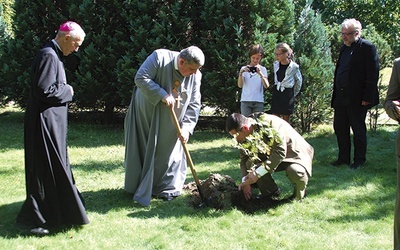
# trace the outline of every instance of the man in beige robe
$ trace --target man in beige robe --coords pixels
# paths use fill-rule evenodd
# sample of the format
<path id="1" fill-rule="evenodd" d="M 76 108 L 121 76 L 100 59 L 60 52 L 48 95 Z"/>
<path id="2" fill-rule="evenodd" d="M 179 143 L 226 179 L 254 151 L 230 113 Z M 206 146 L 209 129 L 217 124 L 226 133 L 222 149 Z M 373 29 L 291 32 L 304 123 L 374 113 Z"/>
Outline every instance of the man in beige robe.
<path id="1" fill-rule="evenodd" d="M 200 85 L 202 76 L 199 70 L 205 60 L 203 52 L 197 47 L 191 46 L 178 52 L 162 49 L 155 50 L 144 62 L 139 69 L 135 77 L 135 86 L 128 112 L 125 119 L 125 158 L 124 162 L 125 172 L 125 190 L 133 195 L 134 200 L 145 206 L 149 206 L 152 196 L 166 200 L 171 200 L 175 197 L 180 195 L 186 176 L 186 159 L 181 142 L 186 143 L 189 137 L 193 132 L 199 116 L 201 105 Z M 182 130 L 181 135 L 177 135 L 177 131 L 174 125 L 170 111 L 170 105 L 173 105 Z M 178 99 L 180 105 L 174 105 Z"/>

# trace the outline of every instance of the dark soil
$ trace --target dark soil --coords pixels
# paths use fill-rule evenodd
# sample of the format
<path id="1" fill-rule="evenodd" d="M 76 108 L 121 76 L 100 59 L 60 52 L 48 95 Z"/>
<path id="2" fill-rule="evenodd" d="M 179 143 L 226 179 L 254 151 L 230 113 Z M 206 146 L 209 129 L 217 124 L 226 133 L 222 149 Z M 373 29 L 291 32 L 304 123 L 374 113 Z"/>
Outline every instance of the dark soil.
<path id="1" fill-rule="evenodd" d="M 197 186 L 196 186 L 195 182 L 188 183 L 183 188 L 192 194 L 189 204 L 196 208 L 208 207 L 220 210 L 227 209 L 234 207 L 246 213 L 251 214 L 257 211 L 266 211 L 269 209 L 291 201 L 290 199 L 264 198 L 253 198 L 249 200 L 245 200 L 244 196 L 242 191 L 239 191 L 234 179 L 230 176 L 211 173 L 208 179 L 204 180 L 200 180 L 200 189 L 202 190 L 204 197 L 200 197 Z"/>

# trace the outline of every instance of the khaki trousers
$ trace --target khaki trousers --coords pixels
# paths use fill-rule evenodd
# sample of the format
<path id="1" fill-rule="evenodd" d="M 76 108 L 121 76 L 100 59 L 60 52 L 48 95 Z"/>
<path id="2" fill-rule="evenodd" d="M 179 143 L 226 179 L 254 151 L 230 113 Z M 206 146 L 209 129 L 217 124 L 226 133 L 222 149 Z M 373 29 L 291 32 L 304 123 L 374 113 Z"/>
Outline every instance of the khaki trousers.
<path id="1" fill-rule="evenodd" d="M 282 162 L 274 172 L 286 171 L 286 175 L 290 181 L 294 184 L 294 194 L 296 200 L 300 200 L 304 198 L 305 192 L 308 182 L 308 175 L 306 169 L 301 165 L 297 163 Z M 277 185 L 269 172 L 263 176 L 259 178 L 256 184 L 263 196 L 264 195 L 269 195 L 274 193 L 278 189 Z M 251 160 L 246 163 L 246 169 L 251 169 L 252 165 Z"/>

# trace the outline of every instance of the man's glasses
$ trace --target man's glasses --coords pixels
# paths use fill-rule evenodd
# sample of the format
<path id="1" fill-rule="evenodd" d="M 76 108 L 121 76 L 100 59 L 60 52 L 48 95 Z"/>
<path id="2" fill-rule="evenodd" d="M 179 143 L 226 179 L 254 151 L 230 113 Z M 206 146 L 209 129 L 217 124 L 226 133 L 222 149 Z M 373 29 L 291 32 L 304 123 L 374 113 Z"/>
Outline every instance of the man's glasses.
<path id="1" fill-rule="evenodd" d="M 342 36 L 348 36 L 353 34 L 357 31 L 353 31 L 349 32 L 345 33 L 347 32 L 340 32 L 339 34 Z"/>

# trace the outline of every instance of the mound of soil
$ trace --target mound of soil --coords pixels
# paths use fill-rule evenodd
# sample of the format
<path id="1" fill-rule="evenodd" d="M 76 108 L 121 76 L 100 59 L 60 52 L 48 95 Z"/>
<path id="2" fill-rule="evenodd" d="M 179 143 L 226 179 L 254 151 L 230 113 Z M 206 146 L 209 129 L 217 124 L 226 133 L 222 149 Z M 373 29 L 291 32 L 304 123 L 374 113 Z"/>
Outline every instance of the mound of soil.
<path id="1" fill-rule="evenodd" d="M 207 180 L 200 180 L 200 187 L 204 195 L 203 200 L 200 196 L 197 186 L 195 182 L 190 182 L 184 186 L 184 190 L 186 190 L 192 194 L 192 198 L 189 204 L 195 207 L 204 207 L 202 206 L 212 207 L 216 209 L 223 209 L 227 207 L 231 207 L 230 200 L 230 195 L 238 190 L 238 186 L 236 184 L 234 179 L 227 175 L 214 174 L 212 172 Z"/>
<path id="2" fill-rule="evenodd" d="M 204 198 L 203 200 L 200 196 L 197 186 L 194 181 L 189 183 L 184 186 L 184 189 L 193 195 L 189 203 L 192 206 L 196 208 L 207 207 L 214 208 L 220 210 L 235 207 L 240 210 L 250 214 L 260 210 L 268 211 L 268 209 L 290 201 L 289 199 L 261 198 L 253 198 L 249 200 L 245 200 L 244 196 L 242 191 L 239 191 L 234 179 L 230 176 L 211 173 L 209 177 L 205 180 L 200 180 L 200 188 L 202 191 Z"/>

